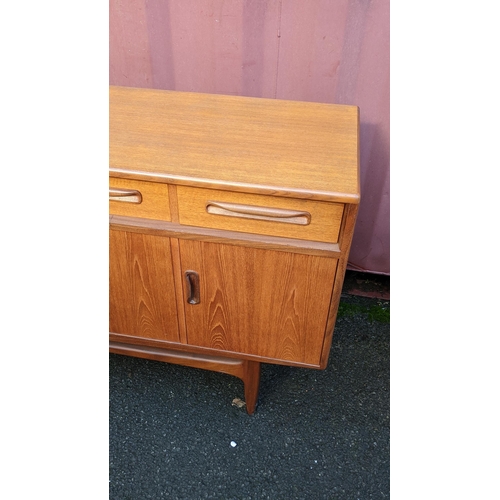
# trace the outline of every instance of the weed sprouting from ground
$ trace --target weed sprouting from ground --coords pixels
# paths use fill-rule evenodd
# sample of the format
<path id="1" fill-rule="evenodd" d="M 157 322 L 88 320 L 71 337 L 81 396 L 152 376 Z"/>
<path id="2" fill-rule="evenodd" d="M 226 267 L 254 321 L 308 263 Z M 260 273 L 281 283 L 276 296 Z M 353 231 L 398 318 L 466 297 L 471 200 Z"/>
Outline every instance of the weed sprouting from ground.
<path id="1" fill-rule="evenodd" d="M 379 302 L 369 306 L 364 306 L 340 301 L 338 312 L 338 317 L 352 317 L 357 314 L 366 314 L 369 321 L 372 323 L 376 321 L 382 323 L 390 323 L 390 308 L 389 303 Z"/>

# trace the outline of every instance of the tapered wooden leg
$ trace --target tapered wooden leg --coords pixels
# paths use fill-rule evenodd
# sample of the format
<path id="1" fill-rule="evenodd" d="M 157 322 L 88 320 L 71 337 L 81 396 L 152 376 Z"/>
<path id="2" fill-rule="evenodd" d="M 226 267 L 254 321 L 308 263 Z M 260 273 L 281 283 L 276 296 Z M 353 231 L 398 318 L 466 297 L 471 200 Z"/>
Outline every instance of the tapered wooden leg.
<path id="1" fill-rule="evenodd" d="M 250 416 L 254 413 L 258 398 L 260 379 L 260 362 L 246 360 L 243 363 L 243 375 L 241 378 L 244 383 L 244 389 L 247 412 Z"/>
<path id="2" fill-rule="evenodd" d="M 244 389 L 247 412 L 250 416 L 254 413 L 258 398 L 260 379 L 260 362 L 192 353 L 148 346 L 141 346 L 111 341 L 110 344 L 110 352 L 138 357 L 198 368 L 225 373 L 240 378 L 244 384 Z"/>

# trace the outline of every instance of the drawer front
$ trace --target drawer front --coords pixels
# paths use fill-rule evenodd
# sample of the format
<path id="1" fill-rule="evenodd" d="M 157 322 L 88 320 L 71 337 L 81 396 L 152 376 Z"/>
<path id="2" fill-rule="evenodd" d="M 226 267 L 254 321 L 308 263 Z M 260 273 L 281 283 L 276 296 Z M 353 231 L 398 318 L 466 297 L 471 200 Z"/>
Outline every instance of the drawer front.
<path id="1" fill-rule="evenodd" d="M 110 214 L 161 220 L 170 221 L 171 219 L 168 190 L 168 185 L 166 184 L 126 179 L 121 179 L 110 177 L 109 182 L 109 208 Z"/>
<path id="2" fill-rule="evenodd" d="M 344 204 L 314 201 L 235 192 L 177 186 L 177 193 L 179 212 L 179 222 L 185 225 L 299 239 L 332 243 L 336 243 L 338 240 Z"/>

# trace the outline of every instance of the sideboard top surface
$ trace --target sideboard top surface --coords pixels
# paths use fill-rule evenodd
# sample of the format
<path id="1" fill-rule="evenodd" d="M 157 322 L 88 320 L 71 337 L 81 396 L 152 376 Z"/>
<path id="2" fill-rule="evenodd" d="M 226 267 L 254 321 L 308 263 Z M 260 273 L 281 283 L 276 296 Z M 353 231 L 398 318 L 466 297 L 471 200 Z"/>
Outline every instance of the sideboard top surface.
<path id="1" fill-rule="evenodd" d="M 236 191 L 258 192 L 272 195 L 354 203 L 359 203 L 359 109 L 355 106 L 340 105 L 258 98 L 110 86 L 110 128 L 109 143 L 111 176 L 191 185 Z"/>

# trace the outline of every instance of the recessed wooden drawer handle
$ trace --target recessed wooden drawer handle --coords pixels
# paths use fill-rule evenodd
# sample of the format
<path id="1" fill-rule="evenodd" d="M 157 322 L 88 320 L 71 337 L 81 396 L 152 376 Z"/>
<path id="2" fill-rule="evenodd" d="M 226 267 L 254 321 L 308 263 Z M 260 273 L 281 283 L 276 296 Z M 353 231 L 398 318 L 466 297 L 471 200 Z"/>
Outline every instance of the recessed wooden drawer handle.
<path id="1" fill-rule="evenodd" d="M 115 201 L 120 201 L 124 202 L 140 204 L 142 201 L 142 196 L 140 192 L 136 190 L 125 189 L 113 188 L 109 188 L 109 199 Z"/>
<path id="2" fill-rule="evenodd" d="M 230 203 L 223 202 L 209 201 L 206 205 L 206 211 L 211 214 L 221 215 L 268 221 L 279 222 L 301 225 L 306 225 L 310 224 L 311 216 L 310 212 L 275 208 L 263 207 Z"/>
<path id="3" fill-rule="evenodd" d="M 188 295 L 187 302 L 190 304 L 195 305 L 200 303 L 200 296 L 199 277 L 198 273 L 194 271 L 186 271 L 185 275 L 187 290 L 187 297 Z"/>

